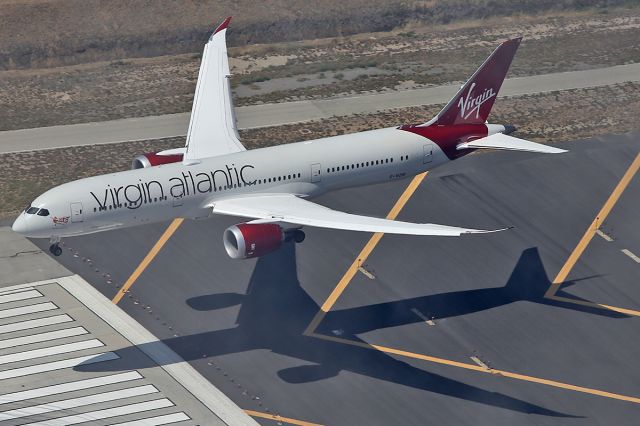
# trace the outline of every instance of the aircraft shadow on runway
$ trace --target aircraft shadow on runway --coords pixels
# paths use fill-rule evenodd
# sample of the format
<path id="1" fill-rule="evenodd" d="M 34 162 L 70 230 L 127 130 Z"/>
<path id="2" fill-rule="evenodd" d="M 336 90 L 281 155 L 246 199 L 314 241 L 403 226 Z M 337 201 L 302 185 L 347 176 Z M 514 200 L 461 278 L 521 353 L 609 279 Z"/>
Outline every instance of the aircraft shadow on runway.
<path id="1" fill-rule="evenodd" d="M 258 260 L 246 295 L 231 293 L 205 295 L 191 298 L 186 301 L 192 309 L 206 311 L 241 304 L 235 328 L 166 339 L 162 341 L 187 361 L 202 359 L 202 355 L 215 356 L 258 349 L 266 349 L 285 356 L 298 359 L 309 364 L 283 369 L 277 372 L 278 377 L 288 383 L 305 383 L 334 377 L 342 371 L 347 371 L 413 388 L 518 412 L 557 417 L 580 417 L 552 410 L 500 393 L 487 390 L 417 368 L 372 348 L 341 344 L 303 335 L 303 331 L 318 311 L 319 307 L 300 285 L 297 276 L 294 244 L 286 244 L 282 249 Z M 117 351 L 122 358 L 138 360 L 127 364 L 126 368 L 137 369 L 156 365 L 139 356 L 138 347 L 132 346 Z M 101 371 L 119 369 L 117 363 L 103 362 L 75 367 L 82 371 Z M 144 350 L 152 350 L 156 342 L 142 345 Z M 369 345 L 356 337 L 350 336 L 349 339 Z M 378 326 L 376 322 L 367 329 Z M 383 314 L 375 306 L 374 311 Z"/>
<path id="2" fill-rule="evenodd" d="M 470 314 L 518 302 L 528 302 L 562 308 L 590 314 L 615 318 L 628 318 L 629 316 L 615 311 L 545 298 L 544 295 L 551 284 L 546 273 L 537 248 L 530 248 L 523 251 L 505 286 L 448 292 L 353 308 L 330 311 L 324 318 L 318 331 L 325 333 L 338 329 L 344 335 L 352 336 L 381 328 L 393 327 L 424 321 L 413 310 L 417 309 L 425 316 L 436 321 L 442 319 Z M 566 288 L 580 281 L 596 277 L 587 277 L 562 283 L 561 290 L 555 294 L 581 302 L 592 303 L 587 300 L 563 292 Z"/>

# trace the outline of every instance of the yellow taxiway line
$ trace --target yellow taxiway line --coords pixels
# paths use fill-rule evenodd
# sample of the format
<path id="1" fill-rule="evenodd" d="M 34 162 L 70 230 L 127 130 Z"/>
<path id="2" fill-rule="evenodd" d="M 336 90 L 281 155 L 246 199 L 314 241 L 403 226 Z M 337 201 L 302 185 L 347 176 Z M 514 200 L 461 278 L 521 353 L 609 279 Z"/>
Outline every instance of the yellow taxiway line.
<path id="1" fill-rule="evenodd" d="M 181 225 L 184 219 L 182 218 L 176 218 L 171 223 L 135 270 L 130 276 L 122 287 L 117 293 L 111 301 L 116 305 L 128 291 L 142 273 L 147 267 L 174 233 Z"/>
<path id="2" fill-rule="evenodd" d="M 357 272 L 360 267 L 372 252 L 379 242 L 384 234 L 375 232 L 348 269 L 332 292 L 323 304 L 303 333 L 305 336 L 313 333 L 326 314 L 341 295 Z M 425 172 L 415 176 L 395 204 L 386 217 L 386 218 L 394 221 L 402 209 L 429 172 Z"/>
<path id="3" fill-rule="evenodd" d="M 417 353 L 410 352 L 394 348 L 358 341 L 315 333 L 312 333 L 308 336 L 338 343 L 370 349 L 379 351 L 393 355 L 397 355 L 439 364 L 500 376 L 507 377 L 518 380 L 541 384 L 563 389 L 594 395 L 640 404 L 640 398 L 569 384 L 552 380 L 491 368 L 485 368 L 481 366 Z"/>
<path id="4" fill-rule="evenodd" d="M 605 220 L 640 167 L 640 154 L 638 154 L 625 173 L 603 206 L 582 237 L 546 292 L 545 297 L 550 298 L 554 298 L 557 291 L 565 280 L 580 257 L 592 239 L 599 227 Z M 609 309 L 609 306 L 594 304 L 598 307 Z M 572 302 L 576 301 L 568 299 Z M 640 315 L 639 313 L 633 315 Z"/>
<path id="5" fill-rule="evenodd" d="M 301 426 L 323 426 L 319 424 L 304 421 L 283 417 L 276 414 L 266 413 L 250 410 L 244 410 L 249 416 L 267 419 L 290 424 Z"/>
<path id="6" fill-rule="evenodd" d="M 483 373 L 510 378 L 603 397 L 640 404 L 640 398 L 600 390 L 507 371 L 483 367 L 478 365 L 461 362 L 374 344 L 316 333 L 315 330 L 326 314 L 332 307 L 351 281 L 361 263 L 369 256 L 382 237 L 383 233 L 375 233 L 362 250 L 357 258 L 341 279 L 330 295 L 325 301 L 305 331 L 304 335 L 324 340 L 379 351 L 393 355 L 402 356 Z M 581 240 L 554 280 L 545 297 L 556 300 L 612 310 L 627 314 L 640 316 L 640 312 L 622 308 L 570 299 L 554 295 L 558 287 L 564 281 L 595 233 L 599 225 L 608 215 L 633 177 L 640 167 L 640 155 L 639 153 Z M 415 177 L 398 200 L 387 217 L 395 218 L 422 181 L 426 174 Z"/>

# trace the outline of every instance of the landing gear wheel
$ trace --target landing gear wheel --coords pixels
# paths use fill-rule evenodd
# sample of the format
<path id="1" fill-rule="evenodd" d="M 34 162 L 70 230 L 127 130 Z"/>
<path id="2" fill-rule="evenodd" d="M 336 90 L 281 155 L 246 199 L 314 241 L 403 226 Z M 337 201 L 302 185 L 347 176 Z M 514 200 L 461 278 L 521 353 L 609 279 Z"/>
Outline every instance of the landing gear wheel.
<path id="1" fill-rule="evenodd" d="M 294 233 L 293 238 L 296 243 L 302 243 L 305 239 L 306 235 L 305 234 L 302 230 L 296 230 Z"/>
<path id="2" fill-rule="evenodd" d="M 62 253 L 62 249 L 59 245 L 59 243 L 54 243 L 56 244 L 52 244 L 49 248 L 49 251 L 55 256 L 60 256 Z"/>

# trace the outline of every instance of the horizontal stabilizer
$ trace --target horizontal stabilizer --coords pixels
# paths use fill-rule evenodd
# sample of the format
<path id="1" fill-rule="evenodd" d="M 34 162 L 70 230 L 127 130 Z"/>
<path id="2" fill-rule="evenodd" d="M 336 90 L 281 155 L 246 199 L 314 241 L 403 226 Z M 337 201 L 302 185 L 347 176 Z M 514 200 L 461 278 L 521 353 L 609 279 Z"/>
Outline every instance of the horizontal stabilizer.
<path id="1" fill-rule="evenodd" d="M 554 154 L 568 152 L 565 150 L 517 138 L 507 135 L 501 133 L 497 133 L 484 138 L 479 139 L 457 145 L 457 150 L 466 149 L 480 149 L 487 148 L 491 149 L 508 150 L 533 152 Z"/>

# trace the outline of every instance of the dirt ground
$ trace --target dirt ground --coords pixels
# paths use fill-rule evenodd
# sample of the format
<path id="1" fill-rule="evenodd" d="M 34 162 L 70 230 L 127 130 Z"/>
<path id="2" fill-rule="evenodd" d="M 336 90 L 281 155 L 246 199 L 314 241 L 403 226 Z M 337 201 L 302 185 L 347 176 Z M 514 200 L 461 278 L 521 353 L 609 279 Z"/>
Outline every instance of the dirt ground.
<path id="1" fill-rule="evenodd" d="M 491 117 L 491 122 L 513 124 L 519 128 L 515 136 L 541 142 L 550 143 L 614 133 L 624 133 L 638 128 L 637 119 L 640 114 L 640 83 L 627 83 L 613 86 L 566 91 L 510 98 L 502 98 L 497 101 Z M 134 156 L 142 153 L 184 146 L 184 137 L 160 140 L 89 146 L 0 155 L 0 220 L 15 217 L 20 210 L 41 193 L 50 188 L 69 181 L 85 177 L 128 169 Z M 423 123 L 437 113 L 442 106 L 429 106 L 394 110 L 366 115 L 353 115 L 306 123 L 303 127 L 299 124 L 241 131 L 241 138 L 246 147 L 250 149 L 396 125 L 403 123 Z"/>
<path id="2" fill-rule="evenodd" d="M 236 105 L 325 97 L 366 92 L 405 89 L 466 79 L 500 41 L 517 36 L 525 36 L 509 75 L 517 76 L 602 67 L 640 61 L 640 6 L 624 9 L 596 9 L 579 12 L 559 12 L 553 15 L 522 16 L 465 21 L 446 25 L 428 25 L 413 22 L 398 30 L 308 41 L 245 46 L 230 49 Z M 200 53 L 120 60 L 53 68 L 0 71 L 0 130 L 5 130 L 184 112 L 190 110 L 198 72 Z"/>

